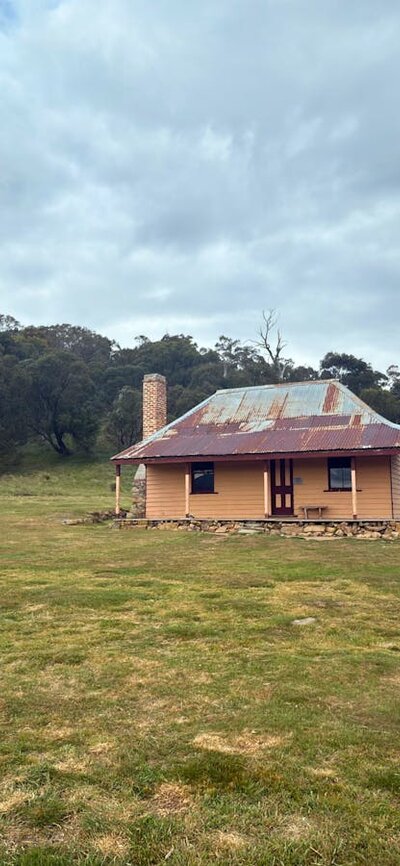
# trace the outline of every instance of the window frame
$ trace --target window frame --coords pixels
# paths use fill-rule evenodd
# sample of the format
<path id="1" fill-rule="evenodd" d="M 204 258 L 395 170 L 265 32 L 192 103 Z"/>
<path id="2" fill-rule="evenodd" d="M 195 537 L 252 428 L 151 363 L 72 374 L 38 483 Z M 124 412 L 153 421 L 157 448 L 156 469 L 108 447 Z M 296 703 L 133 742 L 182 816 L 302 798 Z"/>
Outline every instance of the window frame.
<path id="1" fill-rule="evenodd" d="M 190 463 L 191 491 L 191 495 L 211 495 L 215 494 L 215 466 L 214 461 L 198 461 Z M 208 490 L 195 490 L 195 484 L 196 480 L 194 476 L 196 471 L 199 471 L 200 466 L 205 470 L 212 471 L 212 489 Z"/>
<path id="2" fill-rule="evenodd" d="M 332 457 L 327 459 L 328 481 L 328 490 L 331 492 L 352 492 L 351 469 L 352 468 L 351 461 L 351 457 Z M 349 470 L 349 486 L 334 486 L 331 482 L 331 469 L 344 469 Z M 343 466 L 339 466 L 341 462 Z"/>

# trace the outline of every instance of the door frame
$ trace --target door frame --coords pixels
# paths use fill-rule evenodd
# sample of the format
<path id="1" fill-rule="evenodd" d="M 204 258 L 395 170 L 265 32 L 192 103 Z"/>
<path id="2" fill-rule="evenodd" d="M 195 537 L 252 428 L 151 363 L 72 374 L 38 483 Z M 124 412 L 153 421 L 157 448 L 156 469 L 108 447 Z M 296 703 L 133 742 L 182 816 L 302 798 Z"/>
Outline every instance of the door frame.
<path id="1" fill-rule="evenodd" d="M 272 516 L 294 516 L 294 495 L 293 472 L 293 460 L 290 458 L 281 458 L 278 460 L 270 460 L 271 484 L 271 510 Z M 279 475 L 280 479 L 284 478 L 286 482 L 287 462 L 289 465 L 289 484 L 283 483 L 277 484 L 276 480 L 277 472 L 277 463 L 279 463 Z M 276 502 L 278 496 L 285 496 L 285 501 L 288 494 L 290 497 L 290 505 L 277 507 Z M 284 473 L 282 476 L 282 469 Z"/>

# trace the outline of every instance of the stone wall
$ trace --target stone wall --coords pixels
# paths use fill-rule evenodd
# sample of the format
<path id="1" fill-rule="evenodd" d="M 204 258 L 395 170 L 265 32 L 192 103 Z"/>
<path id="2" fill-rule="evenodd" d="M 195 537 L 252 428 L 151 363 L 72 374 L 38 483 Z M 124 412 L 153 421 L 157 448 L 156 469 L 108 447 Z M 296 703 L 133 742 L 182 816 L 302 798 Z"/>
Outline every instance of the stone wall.
<path id="1" fill-rule="evenodd" d="M 141 528 L 169 531 L 180 530 L 194 532 L 203 531 L 220 535 L 238 534 L 243 535 L 252 535 L 261 534 L 274 536 L 329 539 L 349 537 L 354 538 L 394 540 L 400 537 L 400 522 L 392 520 L 334 522 L 322 521 L 317 522 L 307 521 L 249 521 L 198 520 L 194 519 L 170 520 L 135 520 L 129 518 L 119 521 L 115 525 L 122 529 Z"/>
<path id="2" fill-rule="evenodd" d="M 128 518 L 144 518 L 146 513 L 146 467 L 141 463 L 137 468 L 132 485 L 132 503 L 130 511 L 128 513 Z"/>

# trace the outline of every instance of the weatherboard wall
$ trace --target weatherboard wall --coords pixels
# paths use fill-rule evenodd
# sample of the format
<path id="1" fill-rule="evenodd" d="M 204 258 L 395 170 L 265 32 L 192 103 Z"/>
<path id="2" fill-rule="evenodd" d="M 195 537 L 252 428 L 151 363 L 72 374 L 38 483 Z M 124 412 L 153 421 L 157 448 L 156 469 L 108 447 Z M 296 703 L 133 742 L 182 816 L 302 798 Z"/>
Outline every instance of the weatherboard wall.
<path id="1" fill-rule="evenodd" d="M 215 493 L 189 495 L 189 514 L 199 518 L 264 518 L 263 466 L 261 461 L 215 463 Z M 357 487 L 357 515 L 360 519 L 377 518 L 389 518 L 393 516 L 392 497 L 400 517 L 400 466 L 398 461 L 391 473 L 391 462 L 389 457 L 363 457 L 356 458 Z M 328 519 L 352 519 L 352 497 L 350 491 L 328 491 L 327 460 L 322 458 L 302 459 L 293 460 L 294 490 L 294 515 L 302 516 L 301 505 L 325 505 L 324 517 Z M 148 518 L 185 517 L 185 464 L 153 464 L 147 466 L 147 483 L 146 514 Z"/>
<path id="2" fill-rule="evenodd" d="M 303 505 L 317 504 L 327 507 L 323 517 L 334 519 L 352 519 L 352 495 L 350 491 L 329 491 L 328 486 L 328 472 L 326 459 L 294 460 L 294 502 L 295 514 Z M 392 517 L 391 487 L 390 472 L 390 457 L 357 457 L 356 462 L 357 500 L 357 516 L 361 519 L 377 517 L 388 518 Z"/>
<path id="3" fill-rule="evenodd" d="M 159 466 L 151 465 L 147 466 L 146 471 L 146 517 L 151 518 L 174 517 L 180 517 L 185 516 L 185 485 L 184 466 L 181 464 L 164 464 Z"/>
<path id="4" fill-rule="evenodd" d="M 400 519 L 400 456 L 393 456 L 391 459 L 391 477 L 392 489 L 393 511 L 393 516 L 398 519 Z"/>
<path id="5" fill-rule="evenodd" d="M 357 487 L 359 491 L 357 495 L 357 510 L 360 519 L 378 517 L 389 518 L 393 517 L 392 506 L 392 497 L 390 471 L 390 457 L 362 457 L 356 459 L 357 475 Z"/>
<path id="6" fill-rule="evenodd" d="M 190 513 L 200 518 L 215 517 L 237 518 L 244 514 L 249 518 L 264 517 L 263 473 L 261 464 L 255 461 L 254 463 L 215 463 L 215 494 L 197 494 L 189 496 L 189 507 Z"/>
<path id="7" fill-rule="evenodd" d="M 236 518 L 244 515 L 250 518 L 263 517 L 263 473 L 259 463 L 215 463 L 215 493 L 190 495 L 189 500 L 189 513 L 200 518 Z M 151 465 L 147 466 L 147 499 L 146 514 L 147 518 L 170 517 L 185 517 L 185 468 L 183 464 L 165 464 L 159 466 Z"/>

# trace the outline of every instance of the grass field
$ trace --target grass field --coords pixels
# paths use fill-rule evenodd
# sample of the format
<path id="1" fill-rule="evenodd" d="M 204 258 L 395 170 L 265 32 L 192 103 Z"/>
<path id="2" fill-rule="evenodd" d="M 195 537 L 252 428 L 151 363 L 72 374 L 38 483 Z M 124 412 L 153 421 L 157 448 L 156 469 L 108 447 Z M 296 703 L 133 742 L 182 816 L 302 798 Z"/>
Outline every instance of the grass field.
<path id="1" fill-rule="evenodd" d="M 62 518 L 113 505 L 112 471 L 107 464 L 71 461 L 41 465 L 35 472 L 23 467 L 0 478 L 1 560 L 0 681 L 0 863 L 22 866 L 53 866 L 114 864 L 188 866 L 245 866 L 387 866 L 400 863 L 399 795 L 400 791 L 399 742 L 400 639 L 399 634 L 400 543 L 346 540 L 323 542 L 250 536 L 223 537 L 153 530 L 114 531 L 108 526 L 63 526 Z M 294 618 L 314 617 L 309 625 L 293 625 Z"/>

